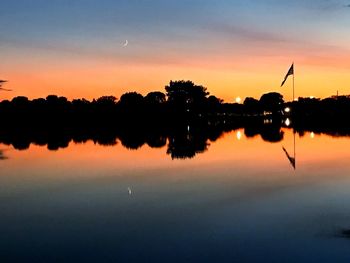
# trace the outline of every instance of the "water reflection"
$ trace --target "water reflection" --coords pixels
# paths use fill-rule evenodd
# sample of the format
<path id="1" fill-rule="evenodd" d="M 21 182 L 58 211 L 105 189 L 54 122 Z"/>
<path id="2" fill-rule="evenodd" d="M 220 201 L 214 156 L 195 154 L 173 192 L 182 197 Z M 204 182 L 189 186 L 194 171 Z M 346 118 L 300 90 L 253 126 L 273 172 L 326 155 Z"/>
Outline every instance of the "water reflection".
<path id="1" fill-rule="evenodd" d="M 131 150 L 136 150 L 147 144 L 150 148 L 166 148 L 166 153 L 173 159 L 186 159 L 194 157 L 209 150 L 211 144 L 226 134 L 234 131 L 236 138 L 239 142 L 244 136 L 249 139 L 259 136 L 263 141 L 271 143 L 278 143 L 283 141 L 285 130 L 289 125 L 282 126 L 273 122 L 265 123 L 264 121 L 264 125 L 248 125 L 245 127 L 236 127 L 228 129 L 219 125 L 213 126 L 192 126 L 188 125 L 174 129 L 147 129 L 117 130 L 113 129 L 107 130 L 102 129 L 88 130 L 72 130 L 68 129 L 43 131 L 41 130 L 30 130 L 25 132 L 13 130 L 0 129 L 0 143 L 14 148 L 18 150 L 27 150 L 31 145 L 46 146 L 48 150 L 55 151 L 68 147 L 71 142 L 78 144 L 85 143 L 92 140 L 95 144 L 106 146 L 114 146 L 120 143 L 125 148 Z M 309 134 L 310 138 L 314 139 L 317 134 L 325 134 L 333 137 L 350 136 L 350 130 L 344 129 L 319 129 L 311 130 L 298 128 L 288 128 L 301 137 L 305 136 L 305 133 Z M 295 169 L 295 139 L 294 137 L 293 153 L 283 146 L 283 150 L 291 164 Z M 0 160 L 7 159 L 2 150 L 0 151 Z"/>
<path id="2" fill-rule="evenodd" d="M 321 130 L 313 131 L 316 136 L 312 139 L 310 130 L 299 131 L 269 124 L 264 127 L 249 127 L 229 130 L 207 129 L 191 126 L 189 132 L 186 126 L 177 130 L 150 132 L 97 132 L 82 136 L 77 133 L 46 133 L 38 143 L 39 136 L 33 133 L 24 140 L 8 133 L 6 141 L 13 147 L 20 141 L 30 141 L 30 146 L 28 150 L 3 152 L 10 158 L 1 162 L 0 179 L 0 208 L 2 212 L 0 220 L 0 253 L 4 262 L 29 262 L 33 261 L 54 262 L 165 262 L 261 262 L 262 257 L 266 262 L 309 262 L 314 260 L 324 262 L 350 262 L 348 234 L 350 223 L 350 176 L 350 150 L 350 138 L 326 136 Z M 290 159 L 295 159 L 294 138 L 298 157 L 298 170 L 291 169 Z M 53 151 L 53 145 L 65 146 Z M 172 156 L 186 160 L 172 160 Z M 282 145 L 290 158 L 282 150 Z M 0 137 L 4 141 L 4 132 Z"/>
<path id="3" fill-rule="evenodd" d="M 7 158 L 4 154 L 4 150 L 0 150 L 0 160 L 6 160 Z"/>
<path id="4" fill-rule="evenodd" d="M 82 131 L 72 130 L 48 131 L 45 132 L 41 131 L 19 132 L 8 130 L 0 130 L 0 143 L 11 146 L 18 150 L 25 150 L 29 148 L 31 144 L 45 146 L 50 150 L 54 151 L 68 147 L 70 142 L 79 143 L 84 143 L 90 140 L 100 145 L 107 146 L 112 146 L 116 145 L 120 142 L 123 147 L 132 150 L 136 150 L 146 144 L 152 148 L 160 148 L 167 147 L 166 153 L 173 159 L 182 159 L 193 158 L 198 154 L 206 152 L 210 148 L 210 143 L 215 141 L 226 133 L 231 131 L 218 126 L 208 127 L 195 126 L 191 127 L 189 125 L 182 128 L 167 130 L 107 130 Z M 259 134 L 265 141 L 272 142 L 280 142 L 283 138 L 283 132 L 280 126 L 272 125 L 266 125 L 262 126 L 252 126 L 244 129 L 244 134 L 248 137 L 253 137 Z M 241 140 L 243 135 L 241 130 L 237 130 L 236 136 L 238 140 Z"/>
<path id="5" fill-rule="evenodd" d="M 285 153 L 287 158 L 294 169 L 295 171 L 296 167 L 296 145 L 295 134 L 293 131 L 293 155 L 290 155 L 289 153 L 283 145 L 282 148 L 284 152 Z"/>
<path id="6" fill-rule="evenodd" d="M 268 124 L 261 126 L 249 126 L 245 128 L 244 127 L 244 132 L 245 136 L 249 138 L 253 138 L 258 135 L 260 135 L 263 140 L 267 142 L 271 142 L 274 143 L 279 142 L 283 140 L 284 132 L 281 127 L 280 125 Z"/>
<path id="7" fill-rule="evenodd" d="M 314 132 L 311 132 L 310 134 L 310 138 L 314 139 L 315 137 L 315 136 Z"/>
<path id="8" fill-rule="evenodd" d="M 242 136 L 242 135 L 241 131 L 237 131 L 236 135 L 237 139 L 237 140 L 241 140 Z"/>

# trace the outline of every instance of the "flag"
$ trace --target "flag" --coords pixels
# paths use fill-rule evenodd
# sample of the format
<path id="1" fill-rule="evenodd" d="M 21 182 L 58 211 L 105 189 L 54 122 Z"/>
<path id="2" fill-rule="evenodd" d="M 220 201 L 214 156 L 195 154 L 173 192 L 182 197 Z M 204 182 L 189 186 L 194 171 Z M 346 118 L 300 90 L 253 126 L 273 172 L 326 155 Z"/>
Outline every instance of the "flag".
<path id="1" fill-rule="evenodd" d="M 281 88 L 283 86 L 287 79 L 289 75 L 294 75 L 294 63 L 293 63 L 287 73 L 281 85 Z"/>

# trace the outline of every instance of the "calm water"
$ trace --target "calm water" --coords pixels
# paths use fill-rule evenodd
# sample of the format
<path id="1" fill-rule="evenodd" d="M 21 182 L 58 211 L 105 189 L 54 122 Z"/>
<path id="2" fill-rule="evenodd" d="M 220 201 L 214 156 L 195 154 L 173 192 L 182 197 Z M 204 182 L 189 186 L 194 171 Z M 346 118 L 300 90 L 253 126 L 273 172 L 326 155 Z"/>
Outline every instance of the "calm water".
<path id="1" fill-rule="evenodd" d="M 0 145 L 5 159 L 0 161 L 0 262 L 105 262 L 319 262 L 350 262 L 350 239 L 341 236 L 341 231 L 350 227 L 350 137 L 332 137 L 325 135 L 306 133 L 301 137 L 296 134 L 296 171 L 292 166 L 282 149 L 282 145 L 293 156 L 293 131 L 285 130 L 283 142 L 272 143 L 264 141 L 260 136 L 246 139 L 243 129 L 226 134 L 215 142 L 211 142 L 206 152 L 198 154 L 192 159 L 172 160 L 165 147 L 153 149 L 146 145 L 136 150 L 127 150 L 120 143 L 110 147 L 95 145 L 91 140 L 84 144 L 69 143 L 69 147 L 50 152 L 46 147 L 33 145 L 27 150 L 19 151 L 5 145 Z"/>

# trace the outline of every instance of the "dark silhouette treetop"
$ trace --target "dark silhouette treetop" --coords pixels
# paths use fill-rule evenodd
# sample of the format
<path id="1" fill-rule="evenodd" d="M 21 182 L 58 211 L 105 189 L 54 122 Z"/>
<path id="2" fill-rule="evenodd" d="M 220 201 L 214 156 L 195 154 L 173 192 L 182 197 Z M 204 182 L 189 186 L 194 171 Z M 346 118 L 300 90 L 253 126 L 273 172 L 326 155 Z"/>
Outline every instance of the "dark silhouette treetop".
<path id="1" fill-rule="evenodd" d="M 212 105 L 218 104 L 222 104 L 224 101 L 222 99 L 215 97 L 217 96 L 212 95 L 208 97 L 208 102 Z"/>
<path id="2" fill-rule="evenodd" d="M 15 105 L 22 105 L 27 104 L 29 103 L 29 99 L 27 97 L 23 96 L 16 96 L 18 97 L 14 97 L 12 100 L 12 103 Z"/>
<path id="3" fill-rule="evenodd" d="M 143 104 L 144 100 L 144 97 L 140 94 L 136 92 L 128 92 L 124 94 L 121 97 L 119 102 L 121 106 L 138 107 Z"/>
<path id="4" fill-rule="evenodd" d="M 159 91 L 154 91 L 156 92 L 151 92 L 146 95 L 145 99 L 147 103 L 152 104 L 162 104 L 166 102 L 166 95 L 163 93 Z"/>
<path id="5" fill-rule="evenodd" d="M 205 101 L 209 93 L 206 88 L 200 85 L 195 85 L 192 81 L 188 81 L 182 80 L 180 81 L 170 81 L 169 86 L 168 84 L 165 88 L 167 97 L 168 97 L 168 101 L 177 104 L 196 104 Z"/>
<path id="6" fill-rule="evenodd" d="M 283 97 L 280 93 L 274 92 L 269 92 L 271 93 L 267 93 L 261 96 L 260 101 L 260 103 L 263 109 L 267 111 L 276 112 L 281 110 L 284 103 Z"/>
<path id="7" fill-rule="evenodd" d="M 97 99 L 97 103 L 102 104 L 115 104 L 117 100 L 117 98 L 113 96 L 103 96 Z"/>
<path id="8" fill-rule="evenodd" d="M 91 104 L 89 103 L 91 102 L 83 98 L 81 99 L 74 99 L 72 100 L 72 104 L 78 106 L 83 106 Z"/>
<path id="9" fill-rule="evenodd" d="M 246 97 L 248 98 L 245 98 L 243 105 L 244 103 L 244 105 L 249 107 L 250 106 L 254 106 L 260 103 L 259 102 L 257 99 L 250 97 Z"/>

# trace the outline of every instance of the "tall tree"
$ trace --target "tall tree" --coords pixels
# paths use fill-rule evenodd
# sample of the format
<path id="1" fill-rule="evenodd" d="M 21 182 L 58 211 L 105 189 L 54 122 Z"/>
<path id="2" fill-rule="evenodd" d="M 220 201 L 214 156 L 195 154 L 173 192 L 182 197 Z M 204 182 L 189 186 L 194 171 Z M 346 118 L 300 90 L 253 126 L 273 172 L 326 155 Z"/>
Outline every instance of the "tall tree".
<path id="1" fill-rule="evenodd" d="M 193 109 L 197 110 L 201 108 L 206 102 L 209 94 L 206 87 L 200 85 L 196 85 L 191 81 L 179 80 L 181 81 L 170 81 L 169 85 L 165 87 L 167 98 L 168 96 L 168 102 L 175 107 L 187 110 Z"/>

